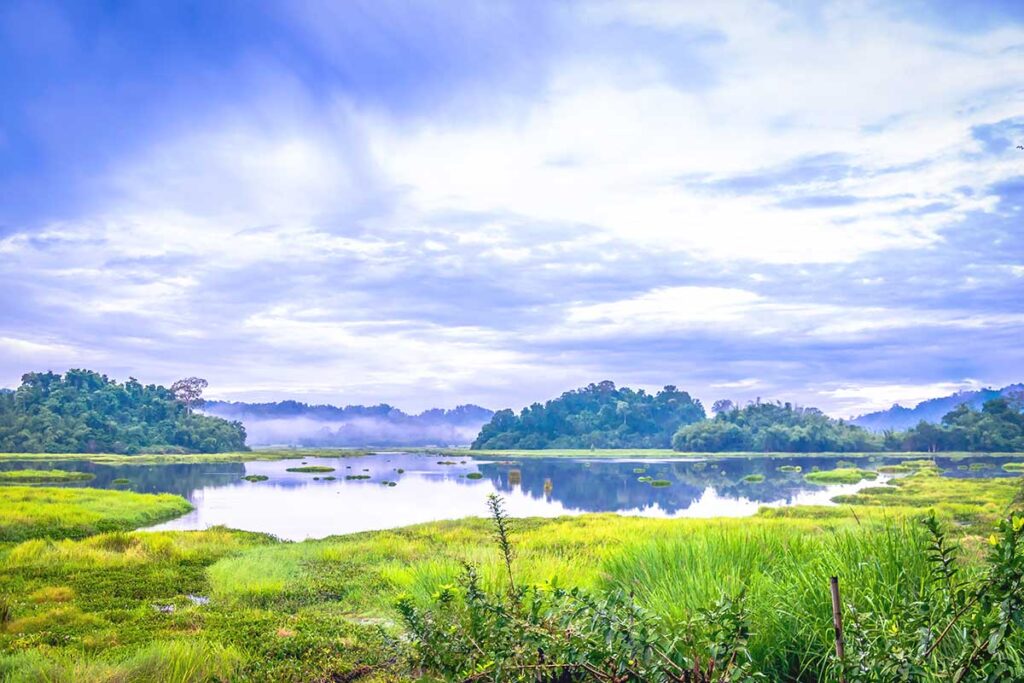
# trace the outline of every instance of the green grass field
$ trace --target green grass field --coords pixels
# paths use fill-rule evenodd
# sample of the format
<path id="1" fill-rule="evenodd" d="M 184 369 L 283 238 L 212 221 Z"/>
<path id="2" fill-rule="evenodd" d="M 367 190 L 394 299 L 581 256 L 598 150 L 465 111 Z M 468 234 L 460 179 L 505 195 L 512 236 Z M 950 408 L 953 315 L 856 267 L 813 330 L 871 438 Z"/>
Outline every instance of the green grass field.
<path id="1" fill-rule="evenodd" d="M 0 543 L 0 623 L 0 679 L 61 681 L 352 680 L 375 682 L 412 680 L 397 633 L 394 603 L 402 593 L 426 602 L 440 587 L 454 583 L 465 561 L 479 565 L 485 584 L 496 588 L 502 580 L 500 559 L 488 521 L 476 518 L 297 543 L 280 542 L 264 535 L 220 529 L 192 532 L 112 532 L 76 540 L 51 538 L 102 531 L 103 524 L 135 525 L 188 508 L 181 499 L 124 492 L 10 487 L 0 489 L 0 510 L 25 505 L 14 536 L 29 541 Z M 764 509 L 752 519 L 671 520 L 599 515 L 514 521 L 515 569 L 522 581 L 603 590 L 618 587 L 633 591 L 639 601 L 673 623 L 683 624 L 690 614 L 722 595 L 745 589 L 753 630 L 751 652 L 770 680 L 817 681 L 831 644 L 827 576 L 839 574 L 851 602 L 866 609 L 909 598 L 925 585 L 924 537 L 914 520 L 933 508 L 954 529 L 969 554 L 976 554 L 993 523 L 1019 498 L 1018 478 L 954 480 L 927 471 L 843 499 L 840 506 Z M 106 510 L 106 522 L 88 517 Z"/>
<path id="2" fill-rule="evenodd" d="M 51 488 L 20 486 L 0 486 L 0 542 L 18 541 L 35 538 L 79 538 L 103 532 L 132 529 L 171 519 L 192 509 L 190 504 L 179 496 L 164 494 L 157 495 L 86 488 Z"/>
<path id="3" fill-rule="evenodd" d="M 372 454 L 373 450 L 350 448 L 322 449 L 259 449 L 248 451 L 217 453 L 177 454 L 139 454 L 135 455 L 74 453 L 0 453 L 0 461 L 51 461 L 70 460 L 117 465 L 133 464 L 148 465 L 157 464 L 265 461 L 300 459 L 311 457 L 328 457 L 335 458 L 354 457 Z"/>
<path id="4" fill-rule="evenodd" d="M 0 483 L 58 483 L 90 481 L 96 476 L 90 473 L 59 470 L 46 470 L 23 469 L 19 470 L 0 471 Z"/>

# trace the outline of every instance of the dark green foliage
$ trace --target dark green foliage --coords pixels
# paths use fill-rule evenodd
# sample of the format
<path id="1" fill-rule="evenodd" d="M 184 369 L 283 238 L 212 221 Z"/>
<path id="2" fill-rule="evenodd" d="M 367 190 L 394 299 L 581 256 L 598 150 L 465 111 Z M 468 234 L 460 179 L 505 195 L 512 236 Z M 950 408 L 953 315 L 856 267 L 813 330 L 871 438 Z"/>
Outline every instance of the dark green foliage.
<path id="1" fill-rule="evenodd" d="M 736 407 L 718 412 L 714 418 L 682 427 L 673 437 L 672 445 L 676 450 L 699 452 L 745 451 L 776 452 L 854 452 L 881 450 L 881 439 L 861 428 L 829 417 L 817 409 L 796 407 L 791 404 L 755 402 L 741 408 Z"/>
<path id="2" fill-rule="evenodd" d="M 97 373 L 86 370 L 70 370 L 62 376 L 53 372 L 25 374 L 17 391 L 0 393 L 0 452 L 109 453 L 135 454 L 142 451 L 189 452 L 216 452 L 245 450 L 245 430 L 241 424 L 192 412 L 165 387 L 154 385 L 144 386 L 133 378 L 122 384 Z"/>
<path id="3" fill-rule="evenodd" d="M 518 417 L 509 409 L 497 412 L 483 428 L 472 445 L 473 449 L 623 448 L 664 448 L 669 446 L 673 434 L 680 426 L 697 422 L 705 417 L 704 409 L 698 400 L 670 385 L 654 395 L 624 387 L 619 389 L 609 380 L 567 392 L 543 405 L 536 403 L 522 410 Z"/>
<path id="4" fill-rule="evenodd" d="M 905 450 L 928 451 L 994 451 L 1007 452 L 1024 450 L 1024 417 L 1017 402 L 1005 397 L 999 397 L 985 402 L 979 412 L 965 403 L 946 414 L 939 425 L 924 422 L 902 434 L 896 434 L 889 437 Z"/>
<path id="5" fill-rule="evenodd" d="M 448 680 L 506 682 L 571 683 L 578 681 L 637 683 L 652 681 L 676 681 L 680 683 L 744 682 L 767 679 L 753 671 L 747 644 L 750 629 L 741 603 L 725 599 L 689 621 L 683 628 L 670 627 L 664 620 L 619 589 L 595 596 L 577 588 L 564 589 L 554 584 L 517 586 L 513 574 L 509 523 L 500 498 L 492 495 L 488 503 L 508 577 L 507 590 L 490 594 L 483 587 L 475 567 L 466 563 L 460 584 L 444 586 L 434 595 L 434 605 L 424 610 L 407 597 L 399 600 L 397 607 L 409 631 L 422 666 Z"/>
<path id="6" fill-rule="evenodd" d="M 922 520 L 931 538 L 926 555 L 931 566 L 930 581 L 916 598 L 878 606 L 878 611 L 860 612 L 848 607 L 847 651 L 844 662 L 833 662 L 849 683 L 879 683 L 893 681 L 1021 681 L 1024 671 L 1020 648 L 1021 627 L 1024 623 L 1024 554 L 1022 550 L 1024 518 L 1011 516 L 1000 522 L 998 532 L 991 536 L 985 571 L 976 578 L 964 578 L 959 557 L 960 548 L 951 542 L 934 515 Z"/>

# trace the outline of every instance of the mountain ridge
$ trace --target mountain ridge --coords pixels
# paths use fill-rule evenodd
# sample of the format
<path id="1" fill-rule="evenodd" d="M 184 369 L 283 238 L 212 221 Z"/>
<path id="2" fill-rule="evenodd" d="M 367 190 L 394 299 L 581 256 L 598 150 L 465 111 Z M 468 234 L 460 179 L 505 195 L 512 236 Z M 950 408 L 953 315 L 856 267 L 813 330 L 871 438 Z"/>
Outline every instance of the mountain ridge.
<path id="1" fill-rule="evenodd" d="M 982 389 L 961 391 L 947 396 L 934 398 L 919 402 L 912 409 L 895 403 L 888 409 L 865 414 L 850 420 L 852 424 L 857 425 L 874 432 L 880 432 L 891 429 L 904 430 L 914 426 L 920 422 L 939 423 L 944 415 L 964 403 L 975 409 L 979 409 L 987 400 L 1024 391 L 1024 383 L 1014 383 L 998 389 L 987 387 Z"/>

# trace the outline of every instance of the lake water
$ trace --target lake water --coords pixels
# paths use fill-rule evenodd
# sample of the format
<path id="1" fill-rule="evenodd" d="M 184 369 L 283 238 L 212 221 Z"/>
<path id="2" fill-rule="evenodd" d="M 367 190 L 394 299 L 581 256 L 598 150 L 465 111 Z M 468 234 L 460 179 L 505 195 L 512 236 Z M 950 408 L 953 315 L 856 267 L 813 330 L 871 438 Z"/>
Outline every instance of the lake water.
<path id="1" fill-rule="evenodd" d="M 270 533 L 283 539 L 294 540 L 403 526 L 422 522 L 484 515 L 486 495 L 496 492 L 505 498 L 511 515 L 547 517 L 597 512 L 656 517 L 748 516 L 760 507 L 828 503 L 832 497 L 884 482 L 889 476 L 852 485 L 820 486 L 807 483 L 802 474 L 778 471 L 782 465 L 800 466 L 804 472 L 833 469 L 838 465 L 835 457 L 674 458 L 658 459 L 514 458 L 504 459 L 400 453 L 380 453 L 369 456 L 346 458 L 311 457 L 297 460 L 151 465 L 109 465 L 78 461 L 0 461 L 0 469 L 59 469 L 85 471 L 97 476 L 85 486 L 174 493 L 185 496 L 197 509 L 154 529 L 202 529 L 216 525 Z M 1020 461 L 1020 457 L 934 458 L 947 477 L 1009 476 L 999 468 L 1003 462 Z M 336 468 L 334 472 L 319 474 L 286 472 L 302 463 Z M 899 458 L 854 459 L 859 467 L 870 468 L 900 462 Z M 671 481 L 671 485 L 660 489 L 637 480 L 644 476 Z M 742 481 L 750 473 L 766 477 L 760 484 Z M 268 481 L 251 482 L 241 479 L 247 475 L 267 475 Z M 990 463 L 986 469 L 968 469 L 971 463 Z M 346 480 L 345 475 L 370 476 L 365 480 Z M 131 480 L 127 486 L 112 483 L 118 477 Z"/>

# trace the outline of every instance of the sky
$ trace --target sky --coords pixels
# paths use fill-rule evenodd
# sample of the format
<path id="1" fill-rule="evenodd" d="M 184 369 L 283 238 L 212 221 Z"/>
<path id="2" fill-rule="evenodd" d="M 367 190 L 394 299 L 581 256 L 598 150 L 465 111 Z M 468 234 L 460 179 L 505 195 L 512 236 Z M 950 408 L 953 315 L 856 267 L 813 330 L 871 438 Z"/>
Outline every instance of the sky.
<path id="1" fill-rule="evenodd" d="M 462 2 L 318 1 L 70 2 L 3 0 L 0 4 L 0 386 L 16 387 L 25 372 L 80 367 L 161 384 L 194 374 L 209 379 L 208 397 L 236 400 L 293 399 L 341 404 L 386 402 L 410 411 L 468 403 L 516 408 L 598 380 L 652 389 L 671 383 L 705 400 L 782 399 L 847 416 L 971 388 L 1024 381 L 1024 127 L 1024 2 Z"/>

